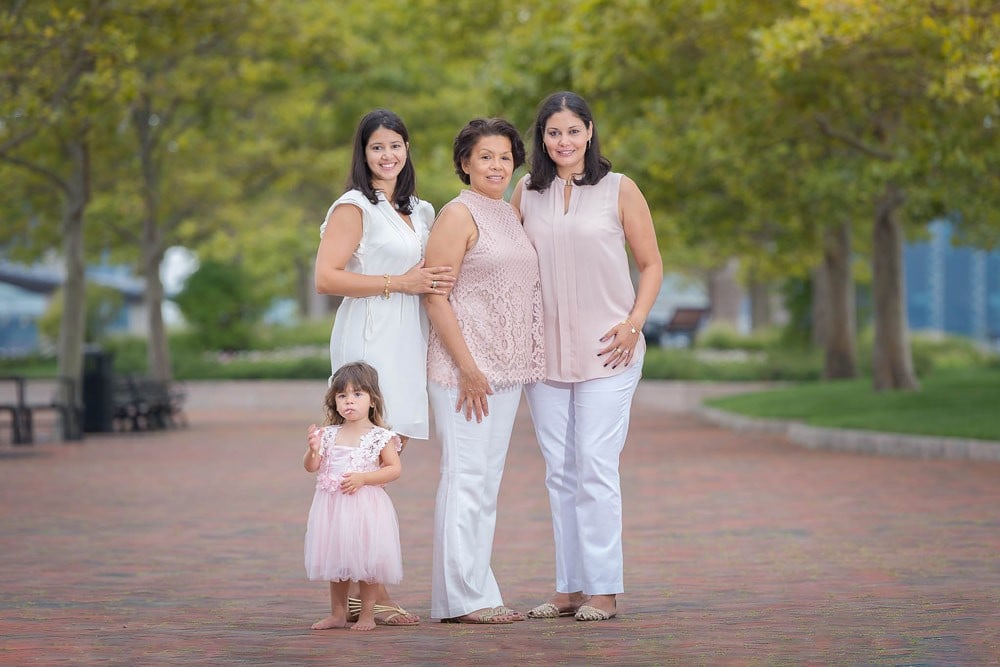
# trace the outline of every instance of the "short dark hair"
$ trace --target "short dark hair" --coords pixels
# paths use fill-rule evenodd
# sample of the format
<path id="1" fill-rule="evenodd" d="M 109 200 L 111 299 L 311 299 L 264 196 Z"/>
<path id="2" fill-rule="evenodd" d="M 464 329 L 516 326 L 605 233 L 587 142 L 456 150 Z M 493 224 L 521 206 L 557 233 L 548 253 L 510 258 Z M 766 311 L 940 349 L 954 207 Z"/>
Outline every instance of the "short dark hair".
<path id="1" fill-rule="evenodd" d="M 347 180 L 346 190 L 357 189 L 373 204 L 377 204 L 378 198 L 372 184 L 372 175 L 366 160 L 366 146 L 372 134 L 380 128 L 386 128 L 399 134 L 407 145 L 407 159 L 397 179 L 393 203 L 400 212 L 407 215 L 412 213 L 411 198 L 415 191 L 415 172 L 409 152 L 409 135 L 404 123 L 398 115 L 386 109 L 378 108 L 369 112 L 361 119 L 355 132 L 350 175 Z"/>
<path id="2" fill-rule="evenodd" d="M 339 368 L 330 379 L 329 386 L 324 402 L 327 414 L 327 424 L 339 425 L 344 423 L 345 419 L 336 411 L 336 397 L 338 393 L 344 392 L 351 388 L 362 391 L 370 395 L 371 401 L 368 417 L 375 426 L 386 427 L 384 420 L 385 412 L 385 402 L 379 386 L 378 372 L 374 367 L 363 361 L 358 361 L 345 364 Z"/>
<path id="3" fill-rule="evenodd" d="M 579 117 L 593 132 L 584 157 L 584 173 L 573 181 L 578 185 L 595 185 L 610 171 L 612 166 L 610 160 L 601 155 L 597 131 L 594 125 L 592 112 L 584 99 L 576 93 L 565 91 L 550 94 L 540 105 L 532 129 L 532 151 L 530 169 L 530 178 L 527 186 L 528 190 L 543 191 L 548 188 L 558 173 L 554 162 L 545 151 L 544 142 L 544 132 L 547 121 L 553 114 L 562 111 L 568 111 Z"/>
<path id="4" fill-rule="evenodd" d="M 510 140 L 514 161 L 514 170 L 521 166 L 525 163 L 526 151 L 519 132 L 511 123 L 501 118 L 478 118 L 470 121 L 460 131 L 454 140 L 453 159 L 457 175 L 467 186 L 471 181 L 470 176 L 463 170 L 463 163 L 470 158 L 472 150 L 476 144 L 481 138 L 489 136 L 504 136 Z"/>

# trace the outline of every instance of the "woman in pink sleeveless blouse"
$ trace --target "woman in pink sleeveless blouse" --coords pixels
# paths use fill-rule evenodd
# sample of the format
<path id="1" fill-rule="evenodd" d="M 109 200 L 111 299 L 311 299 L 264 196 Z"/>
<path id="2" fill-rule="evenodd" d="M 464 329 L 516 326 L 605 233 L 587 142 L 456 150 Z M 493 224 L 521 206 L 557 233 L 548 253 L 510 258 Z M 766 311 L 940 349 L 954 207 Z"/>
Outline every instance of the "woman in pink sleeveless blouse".
<path id="1" fill-rule="evenodd" d="M 515 127 L 501 119 L 479 119 L 468 122 L 455 139 L 453 157 L 459 177 L 470 187 L 442 209 L 431 230 L 426 252 L 427 264 L 454 266 L 458 274 L 451 295 L 428 295 L 423 298 L 432 327 L 428 347 L 428 392 L 438 438 L 442 443 L 441 476 L 436 500 L 432 577 L 431 616 L 449 623 L 510 623 L 525 617 L 505 606 L 491 564 L 499 487 L 522 387 L 544 378 L 544 344 L 537 256 L 513 208 L 502 198 L 515 170 L 524 162 L 525 149 Z"/>
<path id="2" fill-rule="evenodd" d="M 662 282 L 662 264 L 649 208 L 640 190 L 630 178 L 611 171 L 611 163 L 601 155 L 595 123 L 586 102 L 573 92 L 550 95 L 540 106 L 533 129 L 531 173 L 518 183 L 510 203 L 520 211 L 526 232 L 538 254 L 543 301 L 547 361 L 545 381 L 529 386 L 526 393 L 539 444 L 546 462 L 546 481 L 552 514 L 556 553 L 556 587 L 548 601 L 527 612 L 530 618 L 548 618 L 574 614 L 578 621 L 608 620 L 617 614 L 617 595 L 623 592 L 622 519 L 619 460 L 627 434 L 631 402 L 640 377 L 645 344 L 641 331 Z M 631 250 L 639 271 L 638 291 L 631 282 L 626 246 Z"/>

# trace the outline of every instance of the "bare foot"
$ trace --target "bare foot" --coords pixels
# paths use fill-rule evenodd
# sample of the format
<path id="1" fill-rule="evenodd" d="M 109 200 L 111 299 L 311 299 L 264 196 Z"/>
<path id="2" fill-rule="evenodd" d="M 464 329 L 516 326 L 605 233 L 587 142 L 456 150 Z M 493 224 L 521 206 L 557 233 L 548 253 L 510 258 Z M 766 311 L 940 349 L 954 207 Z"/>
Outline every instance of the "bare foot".
<path id="1" fill-rule="evenodd" d="M 311 628 L 315 630 L 321 630 L 337 628 L 343 628 L 347 627 L 346 620 L 342 617 L 339 618 L 333 615 L 331 615 L 313 624 Z"/>
<path id="2" fill-rule="evenodd" d="M 376 625 L 373 615 L 369 617 L 359 617 L 359 620 L 349 628 L 353 631 L 369 631 L 375 629 Z"/>

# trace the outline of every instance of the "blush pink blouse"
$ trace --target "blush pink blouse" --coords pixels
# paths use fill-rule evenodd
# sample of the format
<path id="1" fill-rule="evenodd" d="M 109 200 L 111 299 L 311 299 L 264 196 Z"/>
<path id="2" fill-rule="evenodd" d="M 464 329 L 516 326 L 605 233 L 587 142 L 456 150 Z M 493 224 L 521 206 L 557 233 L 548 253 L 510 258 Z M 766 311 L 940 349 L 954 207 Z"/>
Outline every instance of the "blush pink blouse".
<path id="1" fill-rule="evenodd" d="M 610 329 L 627 318 L 634 304 L 635 290 L 631 280 L 623 227 L 619 214 L 619 191 L 622 174 L 611 172 L 595 185 L 571 185 L 568 210 L 564 203 L 565 181 L 557 177 L 545 191 L 539 192 L 522 187 L 520 207 L 526 232 L 538 255 L 543 307 L 547 379 L 563 382 L 576 382 L 615 375 L 632 367 L 621 364 L 616 368 L 604 365 L 605 358 L 596 355 L 607 345 L 599 340 Z M 633 358 L 641 360 L 646 348 L 641 333 Z"/>
<path id="2" fill-rule="evenodd" d="M 467 207 L 478 229 L 478 240 L 464 257 L 460 275 L 449 298 L 466 344 L 480 369 L 494 388 L 506 388 L 535 382 L 544 378 L 545 371 L 540 288 L 537 257 L 511 205 L 502 199 L 493 199 L 465 189 L 449 206 L 457 202 Z M 428 379 L 445 387 L 458 386 L 459 374 L 453 360 L 433 327 L 429 339 L 427 363 Z"/>

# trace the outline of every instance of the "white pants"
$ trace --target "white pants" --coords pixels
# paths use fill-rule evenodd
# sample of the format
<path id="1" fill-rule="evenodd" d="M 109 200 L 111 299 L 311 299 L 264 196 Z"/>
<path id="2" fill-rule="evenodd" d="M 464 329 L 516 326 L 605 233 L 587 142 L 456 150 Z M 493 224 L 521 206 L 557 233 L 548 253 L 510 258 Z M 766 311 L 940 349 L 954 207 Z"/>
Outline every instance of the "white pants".
<path id="1" fill-rule="evenodd" d="M 546 481 L 552 514 L 556 561 L 556 591 L 563 593 L 581 592 L 591 595 L 623 593 L 622 508 L 619 469 L 619 459 L 628 431 L 631 401 L 641 376 L 642 359 L 637 359 L 633 367 L 616 376 L 571 383 L 547 381 L 529 385 L 526 390 L 536 434 L 546 465 Z"/>
<path id="2" fill-rule="evenodd" d="M 431 618 L 452 618 L 478 610 L 503 605 L 503 600 L 490 564 L 496 523 L 497 499 L 512 430 L 521 396 L 521 385 L 497 391 L 488 397 L 489 413 L 480 423 L 466 420 L 464 413 L 455 411 L 459 391 L 429 382 L 428 393 L 438 439 L 442 443 L 441 475 L 436 498 L 432 571 Z"/>

